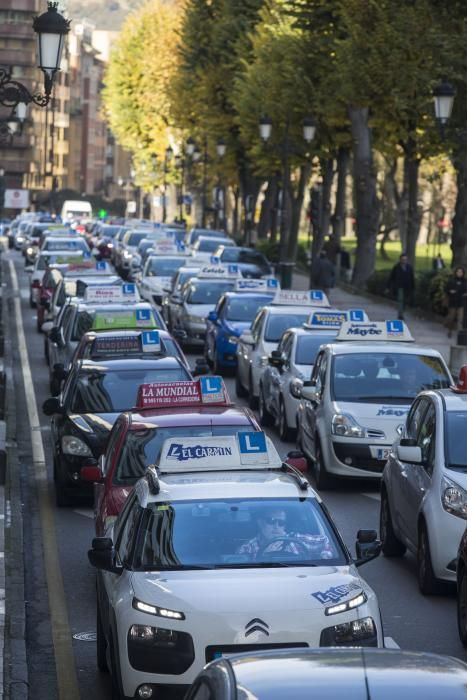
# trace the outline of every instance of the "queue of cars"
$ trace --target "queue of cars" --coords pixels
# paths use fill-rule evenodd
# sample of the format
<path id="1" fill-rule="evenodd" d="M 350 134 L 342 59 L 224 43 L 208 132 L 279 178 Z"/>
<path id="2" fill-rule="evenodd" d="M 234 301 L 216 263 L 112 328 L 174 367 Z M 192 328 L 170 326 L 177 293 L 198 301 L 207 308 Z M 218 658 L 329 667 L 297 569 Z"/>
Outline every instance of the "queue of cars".
<path id="1" fill-rule="evenodd" d="M 335 667 L 351 669 L 356 690 L 378 686 L 378 673 L 392 683 L 389 671 L 426 663 L 439 668 L 439 688 L 448 673 L 465 682 L 465 666 L 437 657 L 419 659 L 386 651 L 377 596 L 358 571 L 382 551 L 389 556 L 403 555 L 405 548 L 418 552 L 421 591 L 432 592 L 437 581 L 458 579 L 460 596 L 458 621 L 467 645 L 467 574 L 456 558 L 466 508 L 460 447 L 450 445 L 463 417 L 463 383 L 456 386 L 440 353 L 415 345 L 403 321 L 370 322 L 363 310 L 334 310 L 322 290 L 282 291 L 268 268 L 253 271 L 239 254 L 233 262 L 224 251 L 243 249 L 226 242 L 206 261 L 189 248 L 211 233 L 191 231 L 183 243 L 144 221 L 109 235 L 104 256 L 105 228 L 94 228 L 88 251 L 52 250 L 34 301 L 44 309 L 38 329 L 43 330 L 53 396 L 44 403 L 44 412 L 51 417 L 53 472 L 58 506 L 74 503 L 78 497 L 94 495 L 95 535 L 88 559 L 97 572 L 97 664 L 101 671 L 110 671 L 113 698 L 156 698 L 159 686 L 187 687 L 189 700 L 231 697 L 303 697 L 291 694 L 285 672 L 272 684 L 273 674 L 285 663 L 297 666 L 297 686 L 307 693 L 314 673 L 329 690 L 336 681 Z M 381 543 L 372 529 L 357 531 L 355 556 L 349 552 L 320 496 L 302 472 L 311 466 L 319 491 L 353 478 L 382 476 Z M 237 394 L 257 408 L 262 425 L 276 425 L 283 440 L 296 437 L 301 450 L 281 457 L 251 410 L 233 405 L 220 373 L 234 370 Z M 202 359 L 191 369 L 182 349 L 200 346 L 215 376 Z M 152 245 L 135 249 L 135 234 Z M 467 559 L 465 543 L 458 556 Z M 40 286 L 51 279 L 47 294 Z"/>

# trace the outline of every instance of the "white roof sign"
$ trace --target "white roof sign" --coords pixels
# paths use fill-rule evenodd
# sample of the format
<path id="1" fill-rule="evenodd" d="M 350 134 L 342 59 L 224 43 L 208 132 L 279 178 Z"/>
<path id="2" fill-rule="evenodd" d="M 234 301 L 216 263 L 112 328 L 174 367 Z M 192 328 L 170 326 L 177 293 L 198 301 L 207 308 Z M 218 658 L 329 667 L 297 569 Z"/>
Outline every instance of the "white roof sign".
<path id="1" fill-rule="evenodd" d="M 310 290 L 306 291 L 292 290 L 285 290 L 279 289 L 272 303 L 276 305 L 303 306 L 330 308 L 330 304 L 326 295 L 322 290 Z"/>
<path id="2" fill-rule="evenodd" d="M 239 278 L 241 274 L 237 265 L 233 264 L 223 266 L 221 265 L 207 265 L 203 266 L 197 276 L 200 279 L 235 279 Z"/>
<path id="3" fill-rule="evenodd" d="M 361 322 L 369 320 L 366 312 L 360 309 L 346 310 L 345 311 L 330 309 L 331 310 L 315 311 L 312 313 L 308 322 L 303 325 L 305 329 L 316 329 L 329 328 L 333 329 L 340 328 L 342 323 L 348 321 Z"/>
<path id="4" fill-rule="evenodd" d="M 152 246 L 151 255 L 172 256 L 185 255 L 184 250 L 180 249 L 173 241 L 163 242 L 158 241 L 155 245 Z"/>
<path id="5" fill-rule="evenodd" d="M 359 341 L 386 342 L 390 341 L 415 342 L 406 324 L 400 320 L 389 320 L 381 322 L 357 322 L 347 321 L 342 324 L 336 340 L 341 341 Z"/>
<path id="6" fill-rule="evenodd" d="M 282 461 L 271 440 L 262 432 L 240 432 L 235 436 L 218 437 L 170 438 L 164 441 L 158 467 L 162 473 L 222 471 L 281 468 Z"/>
<path id="7" fill-rule="evenodd" d="M 132 283 L 125 283 L 120 286 L 102 285 L 87 286 L 84 295 L 84 301 L 93 303 L 98 302 L 140 302 L 140 297 L 136 285 Z"/>
<path id="8" fill-rule="evenodd" d="M 273 278 L 267 279 L 254 279 L 242 278 L 237 280 L 234 291 L 237 292 L 270 292 L 275 293 L 279 288 L 279 281 Z"/>

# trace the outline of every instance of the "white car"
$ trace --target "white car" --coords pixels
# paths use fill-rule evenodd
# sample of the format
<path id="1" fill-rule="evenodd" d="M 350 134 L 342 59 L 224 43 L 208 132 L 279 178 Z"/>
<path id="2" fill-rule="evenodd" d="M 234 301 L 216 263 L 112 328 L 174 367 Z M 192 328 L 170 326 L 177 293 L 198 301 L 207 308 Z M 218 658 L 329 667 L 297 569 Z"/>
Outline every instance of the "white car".
<path id="1" fill-rule="evenodd" d="M 142 298 L 161 307 L 163 297 L 171 291 L 174 277 L 180 268 L 185 265 L 188 259 L 184 254 L 162 254 L 158 248 L 155 248 L 154 252 L 148 256 L 144 265 L 141 279 L 139 283 L 139 287 Z"/>
<path id="2" fill-rule="evenodd" d="M 317 352 L 322 344 L 333 342 L 343 321 L 348 320 L 368 320 L 365 311 L 357 309 L 348 311 L 331 309 L 313 312 L 309 320 L 300 328 L 289 328 L 281 338 L 277 350 L 273 350 L 268 359 L 268 364 L 263 370 L 260 376 L 259 395 L 259 412 L 261 424 L 265 426 L 273 424 L 277 427 L 281 440 L 287 441 L 295 438 L 297 429 L 297 413 L 300 403 L 302 383 L 310 379 Z"/>
<path id="3" fill-rule="evenodd" d="M 219 238 L 212 236 L 200 236 L 196 241 L 191 248 L 192 256 L 198 260 L 208 263 L 216 250 L 222 245 L 237 246 L 234 240 L 225 237 Z"/>
<path id="4" fill-rule="evenodd" d="M 393 443 L 401 433 L 412 402 L 421 389 L 447 388 L 452 382 L 450 372 L 440 353 L 433 349 L 412 345 L 413 339 L 405 323 L 400 321 L 362 323 L 348 322 L 342 324 L 336 342 L 322 347 L 316 359 L 310 382 L 305 382 L 301 390 L 302 398 L 298 413 L 298 431 L 297 442 L 313 466 L 318 489 L 334 486 L 335 477 L 380 478 Z"/>
<path id="5" fill-rule="evenodd" d="M 52 264 L 61 265 L 66 265 L 75 261 L 83 260 L 83 251 L 78 251 L 62 250 L 64 251 L 44 252 L 39 253 L 34 263 L 30 276 L 30 291 L 29 300 L 31 308 L 35 308 L 38 301 L 42 280 L 47 266 Z"/>
<path id="6" fill-rule="evenodd" d="M 260 376 L 263 370 L 268 364 L 268 359 L 272 351 L 276 350 L 283 333 L 289 328 L 302 326 L 309 318 L 313 308 L 329 308 L 330 304 L 325 294 L 320 290 L 311 290 L 302 292 L 291 290 L 279 290 L 273 302 L 260 310 L 253 322 L 250 329 L 244 331 L 240 336 L 237 346 L 237 368 L 235 385 L 238 398 L 247 397 L 251 408 L 256 408 L 258 404 Z"/>
<path id="7" fill-rule="evenodd" d="M 206 662 L 225 654 L 286 646 L 292 648 L 350 646 L 384 647 L 379 605 L 375 593 L 361 577 L 356 567 L 377 556 L 381 547 L 374 531 L 358 531 L 356 561 L 350 556 L 318 495 L 298 472 L 283 463 L 270 440 L 262 432 L 239 433 L 233 437 L 177 438 L 165 440 L 157 468 L 151 468 L 136 485 L 122 511 L 103 537 L 94 539 L 88 558 L 97 569 L 97 656 L 99 669 L 110 668 L 115 697 L 157 698 L 158 686 L 190 685 Z"/>
<path id="8" fill-rule="evenodd" d="M 380 528 L 384 554 L 390 557 L 402 556 L 408 548 L 416 556 L 419 587 L 423 594 L 435 593 L 439 580 L 456 582 L 456 562 L 459 543 L 464 532 L 467 518 L 467 463 L 465 449 L 465 437 L 467 421 L 467 396 L 465 385 L 459 388 L 424 391 L 419 394 L 410 409 L 400 441 L 394 445 L 384 469 L 381 490 Z M 466 375 L 467 367 L 460 371 Z"/>

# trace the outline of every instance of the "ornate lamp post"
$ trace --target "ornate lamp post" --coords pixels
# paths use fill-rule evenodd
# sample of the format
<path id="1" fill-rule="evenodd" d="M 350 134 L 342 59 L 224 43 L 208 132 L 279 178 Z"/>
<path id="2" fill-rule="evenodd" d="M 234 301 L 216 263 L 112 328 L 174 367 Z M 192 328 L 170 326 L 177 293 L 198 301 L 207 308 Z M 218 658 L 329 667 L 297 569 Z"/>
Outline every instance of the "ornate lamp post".
<path id="1" fill-rule="evenodd" d="M 0 68 L 0 103 L 5 106 L 14 108 L 21 103 L 28 104 L 32 102 L 37 105 L 43 107 L 49 103 L 56 73 L 60 70 L 60 64 L 65 38 L 70 29 L 70 21 L 65 19 L 58 11 L 58 2 L 48 2 L 48 10 L 33 20 L 33 29 L 37 34 L 38 42 L 39 68 L 44 72 L 44 94 L 31 94 L 23 84 L 13 79 L 11 69 Z"/>
<path id="2" fill-rule="evenodd" d="M 171 146 L 170 145 L 165 149 L 164 166 L 163 197 L 163 215 L 162 219 L 164 223 L 166 222 L 167 212 L 167 174 L 169 170 L 169 165 L 171 161 L 174 154 Z"/>
<path id="3" fill-rule="evenodd" d="M 455 95 L 456 94 L 455 89 L 449 82 L 444 79 L 433 89 L 433 95 L 436 119 L 440 127 L 441 136 L 444 140 L 445 134 L 445 127 L 449 121 L 451 116 Z"/>

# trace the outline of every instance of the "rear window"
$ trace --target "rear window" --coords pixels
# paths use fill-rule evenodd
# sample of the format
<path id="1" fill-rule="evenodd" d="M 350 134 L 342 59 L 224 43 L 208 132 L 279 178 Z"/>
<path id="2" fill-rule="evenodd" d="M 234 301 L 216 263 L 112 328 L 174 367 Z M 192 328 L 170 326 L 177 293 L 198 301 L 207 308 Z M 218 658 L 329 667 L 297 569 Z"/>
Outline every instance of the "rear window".
<path id="1" fill-rule="evenodd" d="M 304 336 L 300 336 L 297 341 L 295 360 L 295 364 L 308 365 L 313 365 L 314 364 L 319 347 L 323 344 L 329 343 L 334 341 L 338 331 L 325 335 L 320 333 L 315 335 L 312 334 Z"/>
<path id="2" fill-rule="evenodd" d="M 307 313 L 281 314 L 270 314 L 266 325 L 265 334 L 265 341 L 278 343 L 283 333 L 290 328 L 300 327 L 309 319 L 309 312 Z"/>

